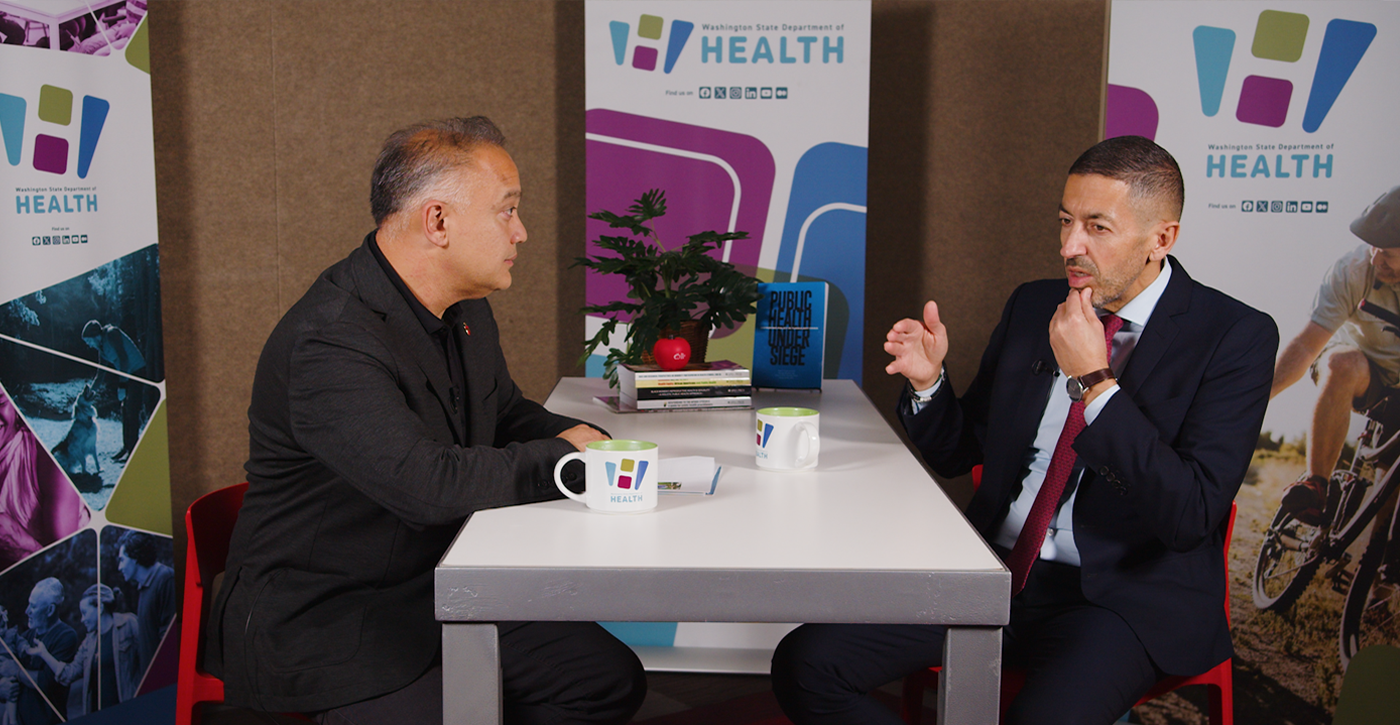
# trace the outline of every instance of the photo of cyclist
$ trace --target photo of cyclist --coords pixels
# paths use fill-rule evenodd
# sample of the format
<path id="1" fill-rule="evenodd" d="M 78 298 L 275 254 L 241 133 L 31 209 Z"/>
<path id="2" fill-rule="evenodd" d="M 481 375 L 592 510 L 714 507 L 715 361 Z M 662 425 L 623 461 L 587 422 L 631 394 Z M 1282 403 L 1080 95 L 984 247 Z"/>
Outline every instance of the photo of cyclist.
<path id="1" fill-rule="evenodd" d="M 1341 257 L 1327 272 L 1316 295 L 1310 319 L 1302 331 L 1286 345 L 1277 360 L 1271 399 L 1309 373 L 1319 389 L 1307 438 L 1307 467 L 1299 479 L 1284 491 L 1280 507 L 1301 522 L 1316 527 L 1329 519 L 1327 484 L 1342 451 L 1353 411 L 1365 411 L 1400 389 L 1400 185 L 1383 194 L 1349 225 L 1350 231 L 1364 243 Z M 1396 502 L 1393 494 L 1378 511 L 1377 521 L 1390 521 Z M 1386 536 L 1387 526 L 1376 526 L 1375 535 Z M 1392 571 L 1381 575 L 1389 580 L 1400 573 Z"/>

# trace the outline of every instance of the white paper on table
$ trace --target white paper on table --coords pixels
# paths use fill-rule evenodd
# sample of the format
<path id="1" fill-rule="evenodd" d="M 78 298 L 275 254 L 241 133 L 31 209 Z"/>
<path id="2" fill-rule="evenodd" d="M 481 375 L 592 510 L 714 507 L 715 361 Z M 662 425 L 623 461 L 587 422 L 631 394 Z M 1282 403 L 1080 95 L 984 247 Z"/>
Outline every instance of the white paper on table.
<path id="1" fill-rule="evenodd" d="M 713 457 L 697 456 L 662 458 L 658 460 L 658 492 L 662 494 L 697 494 L 710 495 L 714 493 L 721 468 L 716 466 Z"/>

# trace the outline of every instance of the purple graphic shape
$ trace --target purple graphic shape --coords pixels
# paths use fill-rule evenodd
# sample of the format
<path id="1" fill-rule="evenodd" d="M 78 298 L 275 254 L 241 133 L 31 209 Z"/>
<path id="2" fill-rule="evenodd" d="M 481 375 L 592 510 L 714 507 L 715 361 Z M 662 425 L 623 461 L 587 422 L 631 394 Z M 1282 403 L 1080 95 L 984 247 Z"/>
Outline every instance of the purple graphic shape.
<path id="1" fill-rule="evenodd" d="M 586 133 L 658 147 L 663 150 L 636 148 L 609 141 L 590 139 L 586 143 L 587 167 L 586 209 L 590 212 L 606 210 L 622 213 L 645 191 L 659 187 L 667 192 L 668 213 L 656 223 L 663 246 L 669 249 L 683 244 L 689 235 L 708 230 L 727 230 L 735 192 L 734 180 L 715 160 L 690 158 L 672 152 L 709 155 L 728 163 L 739 179 L 740 197 L 735 229 L 749 232 L 749 239 L 733 242 L 730 261 L 745 272 L 754 273 L 761 250 L 775 172 L 772 154 L 762 142 L 752 136 L 596 108 L 586 113 Z M 616 275 L 601 276 L 589 270 L 586 277 L 586 303 L 603 304 L 626 297 L 626 284 Z M 587 220 L 587 239 L 619 232 L 598 221 Z M 600 250 L 590 244 L 586 253 L 597 254 Z M 721 337 L 729 332 L 721 329 L 714 336 Z"/>
<path id="2" fill-rule="evenodd" d="M 66 173 L 68 154 L 68 140 L 43 134 L 38 134 L 35 138 L 33 167 L 38 170 L 61 175 Z"/>
<path id="3" fill-rule="evenodd" d="M 1236 116 L 1239 121 L 1263 126 L 1280 127 L 1285 124 L 1292 92 L 1292 83 L 1286 80 L 1252 75 L 1244 78 Z"/>
<path id="4" fill-rule="evenodd" d="M 1155 140 L 1155 134 L 1158 127 L 1159 113 L 1155 102 L 1149 94 L 1139 88 L 1109 84 L 1107 88 L 1105 114 L 1105 138 L 1135 135 Z"/>
<path id="5" fill-rule="evenodd" d="M 637 46 L 634 50 L 633 67 L 639 69 L 649 71 L 653 71 L 656 67 L 658 56 L 658 52 L 655 48 L 643 46 Z"/>

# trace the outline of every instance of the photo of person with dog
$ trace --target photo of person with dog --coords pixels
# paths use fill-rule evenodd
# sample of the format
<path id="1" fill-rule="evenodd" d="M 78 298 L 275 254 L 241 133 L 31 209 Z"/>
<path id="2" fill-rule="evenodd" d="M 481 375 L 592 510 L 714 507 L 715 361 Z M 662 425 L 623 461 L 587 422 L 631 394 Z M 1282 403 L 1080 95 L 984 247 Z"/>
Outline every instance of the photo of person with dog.
<path id="1" fill-rule="evenodd" d="M 0 305 L 0 379 L 33 431 L 90 508 L 104 508 L 161 400 L 159 388 L 147 381 L 163 380 L 163 356 L 158 288 L 159 264 L 154 244 L 80 275 Z"/>

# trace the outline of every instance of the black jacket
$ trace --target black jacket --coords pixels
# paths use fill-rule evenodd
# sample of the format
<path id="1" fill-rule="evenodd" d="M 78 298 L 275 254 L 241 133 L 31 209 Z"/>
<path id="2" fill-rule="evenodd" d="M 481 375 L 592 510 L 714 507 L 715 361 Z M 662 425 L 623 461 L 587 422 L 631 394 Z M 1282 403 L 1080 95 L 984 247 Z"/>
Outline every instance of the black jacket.
<path id="1" fill-rule="evenodd" d="M 477 510 L 560 497 L 552 478 L 553 463 L 575 448 L 556 434 L 579 423 L 523 398 L 507 371 L 490 307 L 484 299 L 459 302 L 461 319 L 470 327 L 461 347 L 466 379 L 466 416 L 453 412 L 450 377 L 440 343 L 430 337 L 372 255 L 367 243 L 324 273 L 275 328 L 259 359 L 249 411 L 250 457 L 246 467 L 249 485 L 231 542 L 227 574 L 209 617 L 206 658 L 211 670 L 224 678 L 228 703 L 272 711 L 319 711 L 401 689 L 431 667 L 440 645 L 440 626 L 433 617 L 433 570 L 467 516 Z"/>

